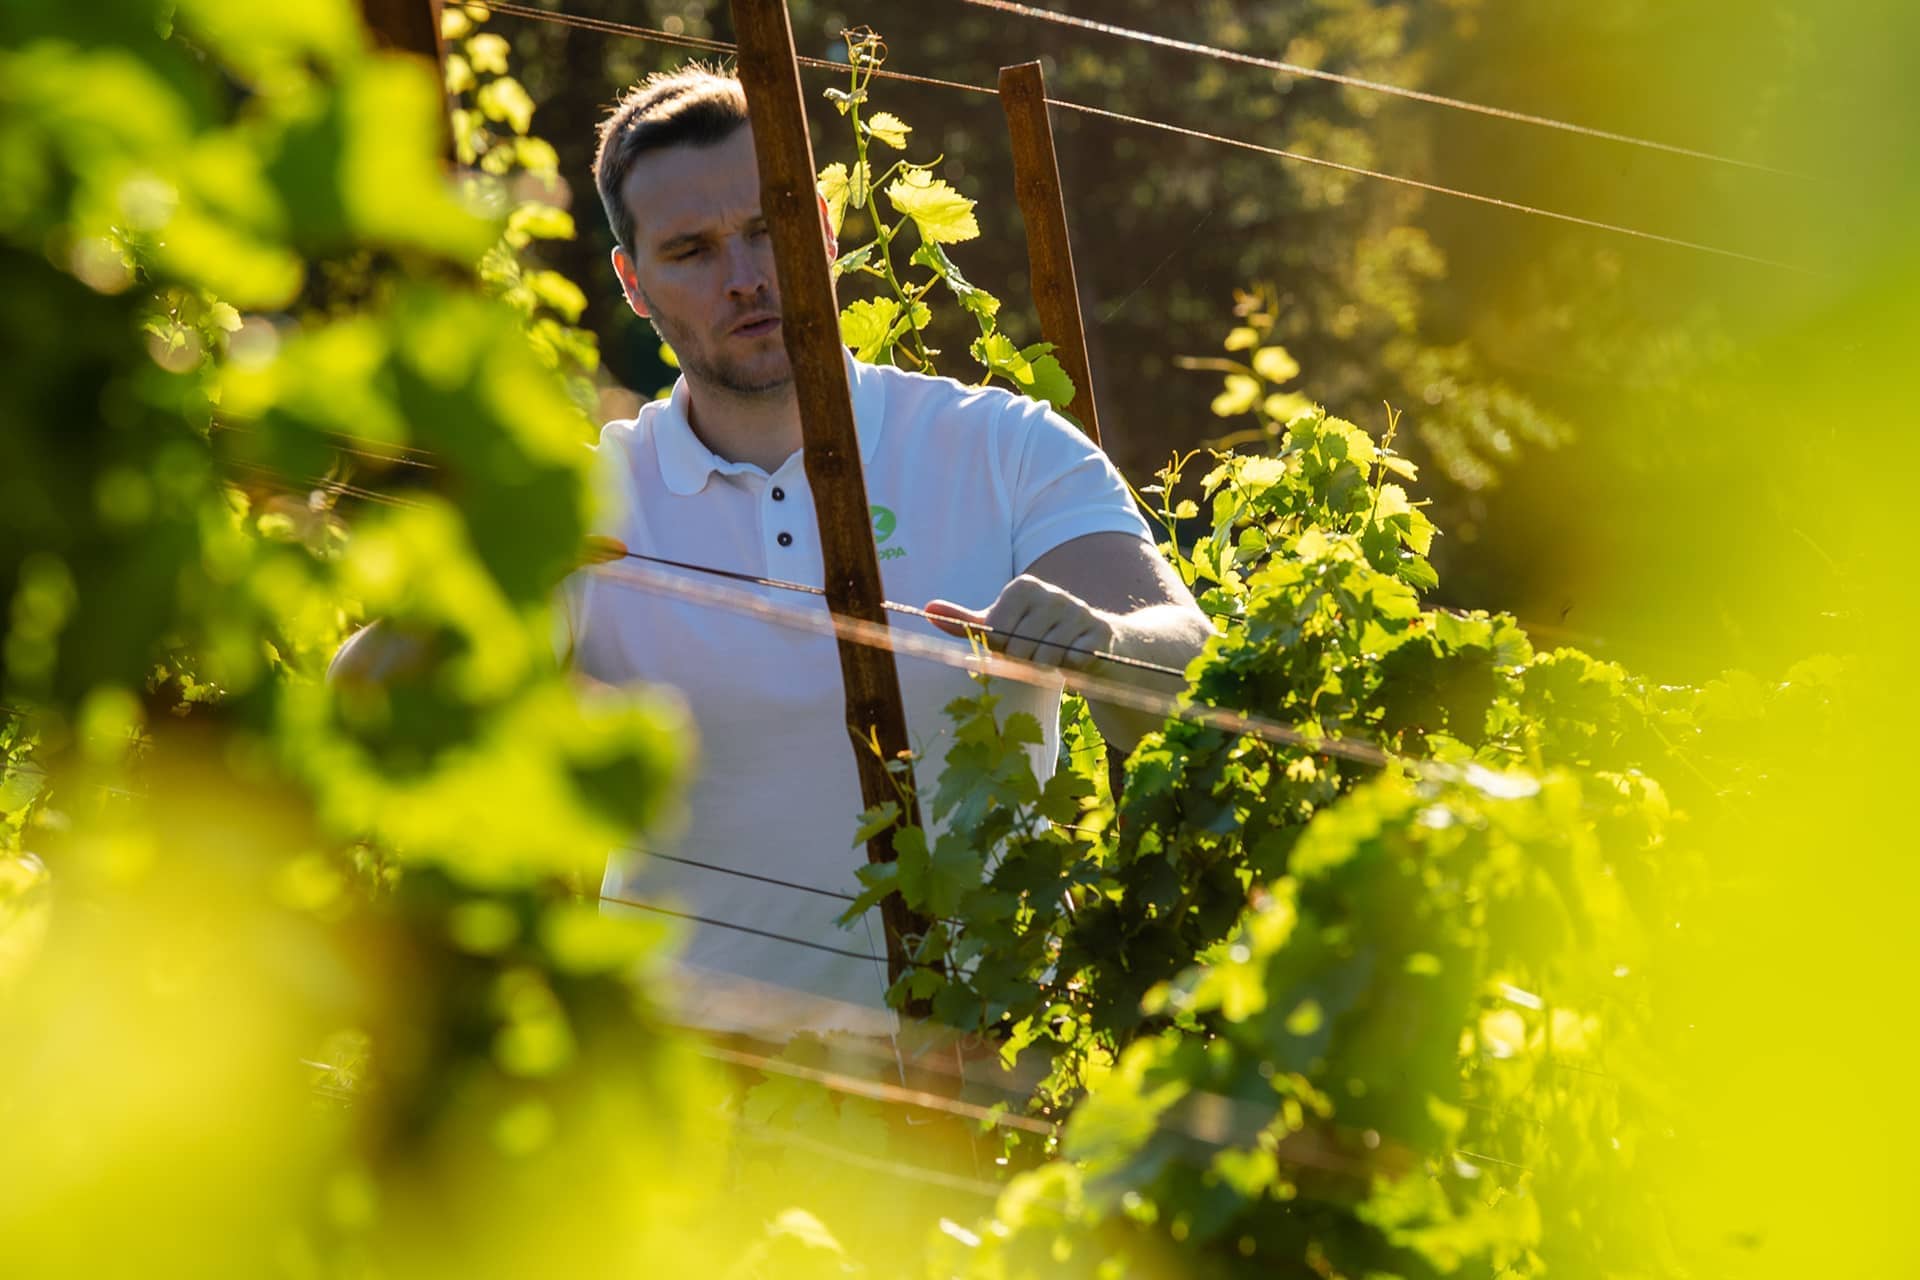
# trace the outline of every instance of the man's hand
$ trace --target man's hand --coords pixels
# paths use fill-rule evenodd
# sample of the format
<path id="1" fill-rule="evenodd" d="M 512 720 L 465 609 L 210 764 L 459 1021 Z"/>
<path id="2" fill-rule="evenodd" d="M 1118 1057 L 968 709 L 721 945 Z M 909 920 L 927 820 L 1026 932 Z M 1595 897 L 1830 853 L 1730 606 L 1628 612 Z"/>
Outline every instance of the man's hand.
<path id="1" fill-rule="evenodd" d="M 1015 658 L 1083 671 L 1098 663 L 1098 655 L 1111 649 L 1116 632 L 1116 620 L 1067 590 L 1026 573 L 1012 580 L 983 612 L 940 599 L 929 602 L 925 608 L 941 629 L 957 636 L 985 630 L 990 647 Z"/>
<path id="2" fill-rule="evenodd" d="M 933 601 L 926 607 L 944 630 L 964 635 L 969 627 L 1007 634 L 988 636 L 993 647 L 1013 657 L 1084 671 L 1094 667 L 1101 676 L 1161 694 L 1178 694 L 1185 682 L 1129 665 L 1102 662 L 1095 653 L 1106 653 L 1182 671 L 1214 633 L 1210 620 L 1199 610 L 1184 583 L 1150 542 L 1123 533 L 1095 533 L 1076 538 L 1040 556 L 1026 573 L 1010 582 L 983 612 L 944 601 Z M 1160 716 L 1094 699 L 1088 703 L 1107 742 L 1126 750 L 1160 723 Z"/>

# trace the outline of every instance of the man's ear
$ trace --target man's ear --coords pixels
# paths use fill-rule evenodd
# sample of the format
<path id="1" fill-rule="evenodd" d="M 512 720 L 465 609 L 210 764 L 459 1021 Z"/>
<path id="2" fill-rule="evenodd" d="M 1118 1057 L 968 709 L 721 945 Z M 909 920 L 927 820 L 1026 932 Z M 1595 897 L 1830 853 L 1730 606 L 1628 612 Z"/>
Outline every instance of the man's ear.
<path id="1" fill-rule="evenodd" d="M 622 246 L 616 245 L 611 254 L 612 264 L 624 295 L 632 311 L 642 319 L 650 318 L 645 299 L 638 285 L 637 274 L 631 258 Z"/>
<path id="2" fill-rule="evenodd" d="M 830 263 L 838 257 L 837 238 L 832 226 L 828 204 L 824 196 L 817 193 L 817 199 L 828 257 Z"/>

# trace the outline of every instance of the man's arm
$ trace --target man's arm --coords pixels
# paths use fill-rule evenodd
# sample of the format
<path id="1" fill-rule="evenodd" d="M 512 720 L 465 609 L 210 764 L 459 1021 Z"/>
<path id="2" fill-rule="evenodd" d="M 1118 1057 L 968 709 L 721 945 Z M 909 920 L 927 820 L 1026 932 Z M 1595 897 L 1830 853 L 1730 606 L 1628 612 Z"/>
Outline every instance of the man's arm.
<path id="1" fill-rule="evenodd" d="M 959 635 L 969 626 L 1020 636 L 993 642 L 1010 656 L 1090 672 L 1142 688 L 1175 694 L 1182 686 L 1170 677 L 1096 659 L 1094 651 L 1112 653 L 1182 670 L 1215 632 L 1178 575 L 1152 544 L 1130 534 L 1103 532 L 1076 537 L 1040 556 L 1026 572 L 1008 583 L 994 602 L 978 611 L 945 601 L 930 602 L 928 612 L 953 621 L 943 627 Z M 1089 702 L 1097 725 L 1110 744 L 1127 751 L 1162 721 L 1159 716 L 1107 703 Z"/>

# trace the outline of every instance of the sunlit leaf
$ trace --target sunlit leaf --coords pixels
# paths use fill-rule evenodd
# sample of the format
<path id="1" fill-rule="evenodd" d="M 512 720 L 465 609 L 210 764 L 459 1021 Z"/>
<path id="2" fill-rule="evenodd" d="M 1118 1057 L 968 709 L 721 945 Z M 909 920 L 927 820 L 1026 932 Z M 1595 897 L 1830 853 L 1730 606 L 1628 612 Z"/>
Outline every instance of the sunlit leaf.
<path id="1" fill-rule="evenodd" d="M 875 112 L 862 122 L 868 134 L 896 149 L 904 149 L 907 135 L 912 128 L 890 112 Z"/>
<path id="2" fill-rule="evenodd" d="M 973 212 L 975 202 L 957 192 L 942 180 L 932 178 L 924 169 L 910 169 L 887 186 L 887 194 L 895 209 L 911 218 L 925 240 L 937 243 L 956 243 L 976 238 L 981 233 Z"/>

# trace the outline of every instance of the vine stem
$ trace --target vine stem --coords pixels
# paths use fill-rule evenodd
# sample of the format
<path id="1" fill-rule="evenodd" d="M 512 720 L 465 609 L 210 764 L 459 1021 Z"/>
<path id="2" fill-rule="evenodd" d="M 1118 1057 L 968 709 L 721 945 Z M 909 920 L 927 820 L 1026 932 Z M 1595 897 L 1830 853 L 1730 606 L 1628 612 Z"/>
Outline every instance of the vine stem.
<path id="1" fill-rule="evenodd" d="M 861 105 L 874 68 L 877 64 L 854 49 L 850 43 L 850 60 L 853 64 L 849 110 L 853 131 L 859 170 L 868 174 L 866 186 L 883 276 L 894 296 L 902 305 L 907 334 L 912 340 L 912 357 L 922 369 L 932 368 L 932 354 L 926 346 L 923 335 L 913 320 L 913 305 L 916 300 L 899 281 L 891 256 L 891 245 L 901 226 L 888 227 L 877 213 L 877 203 L 881 184 L 901 166 L 898 160 L 880 178 L 873 177 L 869 160 L 869 140 L 861 120 Z"/>

